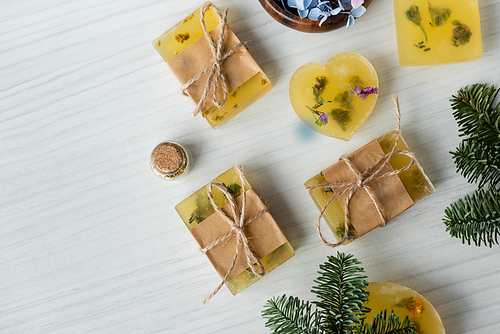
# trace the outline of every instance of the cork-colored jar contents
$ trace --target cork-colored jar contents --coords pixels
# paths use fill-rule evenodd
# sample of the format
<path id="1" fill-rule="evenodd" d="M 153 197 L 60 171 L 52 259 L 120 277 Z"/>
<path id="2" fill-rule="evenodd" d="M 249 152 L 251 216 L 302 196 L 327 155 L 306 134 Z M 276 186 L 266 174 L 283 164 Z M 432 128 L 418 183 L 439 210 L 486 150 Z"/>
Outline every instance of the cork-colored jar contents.
<path id="1" fill-rule="evenodd" d="M 189 167 L 189 157 L 187 151 L 180 145 L 174 142 L 163 142 L 157 145 L 151 154 L 150 163 L 153 172 L 159 177 L 163 179 L 175 179 L 186 173 Z"/>

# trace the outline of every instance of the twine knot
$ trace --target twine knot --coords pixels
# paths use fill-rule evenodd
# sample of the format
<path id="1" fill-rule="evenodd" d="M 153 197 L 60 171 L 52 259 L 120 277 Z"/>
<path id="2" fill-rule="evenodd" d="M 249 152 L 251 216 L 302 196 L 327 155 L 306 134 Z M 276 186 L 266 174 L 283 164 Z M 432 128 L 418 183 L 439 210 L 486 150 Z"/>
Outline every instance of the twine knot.
<path id="1" fill-rule="evenodd" d="M 226 8 L 223 15 L 218 8 L 211 3 L 207 3 L 202 7 L 200 21 L 212 53 L 212 58 L 209 65 L 202 71 L 189 80 L 187 83 L 182 86 L 182 92 L 184 95 L 188 95 L 187 90 L 191 85 L 200 80 L 205 74 L 209 73 L 202 96 L 199 101 L 193 113 L 193 116 L 197 116 L 204 106 L 209 93 L 213 84 L 213 94 L 212 98 L 215 105 L 220 108 L 225 104 L 229 91 L 227 79 L 222 67 L 224 61 L 241 47 L 247 46 L 246 42 L 241 42 L 228 51 L 224 53 L 226 30 L 228 9 Z M 221 31 L 217 40 L 212 39 L 207 29 L 205 22 L 205 14 L 209 7 L 213 9 L 217 15 L 221 24 Z M 217 93 L 219 84 L 222 86 L 223 95 L 220 103 L 217 99 Z"/>
<path id="2" fill-rule="evenodd" d="M 237 166 L 236 169 L 241 182 L 242 190 L 242 198 L 241 211 L 238 207 L 235 198 L 224 184 L 216 183 L 210 183 L 207 187 L 207 191 L 210 202 L 217 213 L 230 225 L 231 229 L 228 233 L 214 241 L 200 250 L 204 253 L 207 252 L 234 235 L 236 236 L 236 243 L 235 254 L 231 266 L 219 286 L 201 303 L 204 304 L 213 297 L 228 280 L 232 272 L 239 254 L 239 249 L 242 244 L 246 261 L 252 273 L 258 277 L 265 275 L 265 270 L 260 260 L 251 249 L 248 238 L 245 233 L 245 227 L 268 211 L 267 207 L 256 215 L 249 218 L 245 217 L 246 205 L 246 188 L 244 174 L 241 166 Z M 232 212 L 232 217 L 229 216 L 218 206 L 213 197 L 212 190 L 213 187 L 219 189 L 229 201 L 229 206 Z"/>
<path id="3" fill-rule="evenodd" d="M 321 211 L 317 221 L 317 232 L 322 242 L 329 247 L 336 247 L 344 243 L 349 238 L 349 223 L 350 219 L 349 204 L 354 193 L 360 188 L 364 188 L 371 199 L 385 227 L 388 220 L 380 206 L 373 191 L 369 186 L 370 182 L 378 179 L 396 175 L 409 169 L 416 163 L 416 158 L 413 153 L 405 150 L 399 152 L 397 149 L 401 131 L 401 116 L 397 94 L 392 94 L 397 123 L 395 143 L 391 151 L 383 156 L 371 166 L 363 172 L 358 171 L 347 156 L 343 155 L 338 159 L 345 162 L 354 175 L 352 180 L 340 183 L 329 183 L 305 187 L 308 192 L 317 189 L 330 189 L 336 194 L 327 201 Z M 346 194 L 344 222 L 344 232 L 340 241 L 334 244 L 330 243 L 323 237 L 320 226 L 322 217 L 332 201 Z M 381 171 L 387 166 L 394 155 L 405 155 L 409 157 L 411 161 L 408 165 L 399 169 L 384 173 Z"/>

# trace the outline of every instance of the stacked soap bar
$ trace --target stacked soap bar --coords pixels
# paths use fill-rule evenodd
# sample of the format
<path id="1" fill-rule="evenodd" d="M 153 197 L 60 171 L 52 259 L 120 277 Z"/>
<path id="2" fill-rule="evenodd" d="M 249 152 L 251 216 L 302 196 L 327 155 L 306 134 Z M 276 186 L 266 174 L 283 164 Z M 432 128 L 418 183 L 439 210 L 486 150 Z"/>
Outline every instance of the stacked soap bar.
<path id="1" fill-rule="evenodd" d="M 480 58 L 482 54 L 482 48 L 480 22 L 478 4 L 477 0 L 394 0 L 394 8 L 400 66 L 431 65 L 470 61 Z"/>
<path id="2" fill-rule="evenodd" d="M 267 274 L 294 255 L 294 251 L 272 216 L 267 212 L 261 217 L 250 223 L 245 229 L 253 251 L 258 255 Z M 177 205 L 176 210 L 199 244 L 219 238 L 220 234 L 219 229 L 229 228 L 226 222 L 222 222 L 222 228 L 213 223 L 214 215 L 218 215 L 210 203 L 207 192 L 207 186 L 205 186 Z M 242 266 L 238 273 L 237 265 L 231 274 L 230 279 L 226 284 L 233 295 L 237 294 L 260 279 L 253 274 L 249 267 Z M 215 247 L 213 251 L 206 252 L 208 257 L 222 278 L 226 275 L 227 271 L 223 267 L 228 258 L 231 262 L 235 253 L 234 249 L 235 237 L 233 236 L 225 242 L 226 250 Z M 216 178 L 212 182 L 224 184 L 237 201 L 242 198 L 242 182 L 234 166 Z M 247 197 L 246 204 L 248 213 L 245 218 L 253 217 L 251 211 L 259 211 L 265 207 L 260 199 L 251 188 L 250 184 L 245 179 L 245 185 Z M 227 197 L 217 189 L 213 187 L 213 196 L 216 204 L 225 210 L 228 203 Z M 238 260 L 244 257 L 241 251 Z M 206 224 L 212 224 L 213 228 Z"/>
<path id="3" fill-rule="evenodd" d="M 223 61 L 223 68 L 228 79 L 230 92 L 224 105 L 218 109 L 211 101 L 207 100 L 206 107 L 202 110 L 202 114 L 213 128 L 218 128 L 261 97 L 271 89 L 271 84 L 268 78 L 249 54 L 245 46 Z M 188 16 L 175 26 L 153 41 L 153 45 L 181 82 L 183 84 L 207 67 L 212 57 L 200 20 L 202 6 Z M 214 40 L 218 38 L 220 31 L 220 25 L 219 18 L 213 8 L 209 7 L 205 14 L 205 25 Z M 202 78 L 200 82 L 193 85 L 192 90 L 188 88 L 188 93 L 196 104 L 199 100 L 199 96 L 205 85 L 206 78 Z M 226 40 L 227 44 L 224 50 L 226 52 L 232 48 L 228 44 L 233 41 L 237 44 L 239 41 L 230 28 L 226 27 Z M 209 99 L 214 94 L 210 92 Z M 219 92 L 222 87 L 219 83 Z M 200 58 L 201 53 L 205 56 Z"/>
<path id="4" fill-rule="evenodd" d="M 398 176 L 406 192 L 403 196 L 409 196 L 411 202 L 408 207 L 434 192 L 434 187 L 424 172 L 421 166 L 417 162 L 409 169 L 398 174 Z M 345 232 L 345 215 L 343 207 L 338 200 L 333 200 L 327 208 L 323 217 L 338 241 L 341 240 Z M 326 203 L 334 196 L 334 192 L 328 188 L 318 188 L 309 192 L 318 209 L 322 210 Z M 392 131 L 376 140 L 384 154 L 389 153 L 394 146 L 396 135 L 396 131 Z M 390 159 L 390 164 L 394 170 L 398 170 L 410 163 L 410 157 L 403 155 L 395 155 Z M 361 233 L 350 223 L 349 234 L 349 238 L 346 243 L 357 238 L 376 227 L 372 225 L 365 229 Z M 306 187 L 328 183 L 323 172 L 308 180 L 305 184 Z M 396 150 L 405 150 L 410 151 L 404 139 L 400 136 Z M 369 153 L 367 145 L 349 156 L 358 155 L 364 155 L 363 149 Z M 357 203 L 357 207 L 365 208 L 366 205 Z M 388 197 L 392 194 L 385 194 Z"/>
<path id="5" fill-rule="evenodd" d="M 366 315 L 366 319 L 372 319 L 378 313 L 384 310 L 392 310 L 395 314 L 399 316 L 401 321 L 408 315 L 413 324 L 417 326 L 417 333 L 445 334 L 445 330 L 439 315 L 431 303 L 418 293 L 409 288 L 392 283 L 384 282 L 370 282 L 367 289 L 370 293 L 369 300 L 363 305 L 372 310 Z"/>
<path id="6" fill-rule="evenodd" d="M 378 77 L 375 70 L 368 60 L 357 54 L 349 52 L 345 52 L 332 57 L 326 65 L 317 63 L 308 63 L 297 69 L 290 80 L 289 93 L 292 105 L 299 118 L 308 126 L 319 133 L 346 141 L 350 140 L 353 135 L 366 121 L 370 115 L 376 103 L 378 95 Z"/>

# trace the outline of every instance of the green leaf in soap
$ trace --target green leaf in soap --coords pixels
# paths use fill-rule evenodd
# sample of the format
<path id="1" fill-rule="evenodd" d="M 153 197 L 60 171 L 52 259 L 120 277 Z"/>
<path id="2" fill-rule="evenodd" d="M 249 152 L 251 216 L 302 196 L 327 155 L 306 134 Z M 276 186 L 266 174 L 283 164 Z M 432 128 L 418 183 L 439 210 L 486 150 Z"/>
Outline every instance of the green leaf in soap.
<path id="1" fill-rule="evenodd" d="M 341 107 L 353 110 L 353 107 L 351 101 L 351 97 L 348 91 L 344 91 L 346 92 L 340 93 L 335 97 L 334 102 L 339 102 Z"/>
<path id="2" fill-rule="evenodd" d="M 449 8 L 445 8 L 433 7 L 432 6 L 429 1 L 429 5 L 428 7 L 430 16 L 432 21 L 431 25 L 436 27 L 445 24 L 450 17 L 451 15 L 451 11 Z"/>
<path id="3" fill-rule="evenodd" d="M 228 187 L 227 185 L 227 189 L 231 195 L 235 198 L 241 195 L 241 191 L 242 187 L 237 183 L 231 183 Z"/>
<path id="4" fill-rule="evenodd" d="M 451 23 L 455 26 L 452 31 L 452 39 L 453 45 L 457 47 L 461 45 L 464 45 L 470 42 L 470 40 L 472 33 L 470 28 L 466 25 L 461 23 L 457 20 L 456 20 Z"/>
<path id="5" fill-rule="evenodd" d="M 427 42 L 427 35 L 425 31 L 425 30 L 421 24 L 421 15 L 418 6 L 414 5 L 407 10 L 405 14 L 407 19 L 409 20 L 419 27 L 422 31 L 425 37 L 425 41 Z"/>
<path id="6" fill-rule="evenodd" d="M 346 109 L 342 108 L 337 108 L 332 110 L 330 115 L 334 121 L 335 120 L 339 124 L 343 131 L 346 131 L 348 127 L 349 128 L 351 120 L 350 113 L 350 111 Z"/>

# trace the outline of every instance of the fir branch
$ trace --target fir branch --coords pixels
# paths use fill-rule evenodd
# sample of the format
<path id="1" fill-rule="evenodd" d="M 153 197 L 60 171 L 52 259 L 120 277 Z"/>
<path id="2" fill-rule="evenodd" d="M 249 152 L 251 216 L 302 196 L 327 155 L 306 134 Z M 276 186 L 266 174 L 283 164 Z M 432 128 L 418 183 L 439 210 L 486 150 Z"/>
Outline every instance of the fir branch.
<path id="1" fill-rule="evenodd" d="M 446 225 L 446 229 L 452 237 L 461 238 L 463 243 L 467 242 L 470 246 L 472 240 L 477 247 L 484 243 L 490 247 L 494 244 L 499 244 L 500 226 L 500 191 L 491 186 L 488 190 L 479 189 L 471 196 L 467 195 L 464 199 L 460 199 L 445 210 L 444 224 Z"/>
<path id="2" fill-rule="evenodd" d="M 381 333 L 390 334 L 410 334 L 417 333 L 417 327 L 411 322 L 409 317 L 407 315 L 403 320 L 403 322 L 400 322 L 400 317 L 392 312 L 387 316 L 387 309 L 378 313 L 377 315 L 373 317 L 373 321 L 370 325 L 364 324 L 361 330 L 360 334 L 383 334 Z"/>
<path id="3" fill-rule="evenodd" d="M 336 257 L 329 256 L 327 262 L 320 266 L 319 276 L 314 282 L 318 284 L 313 287 L 312 291 L 321 300 L 313 303 L 325 314 L 324 323 L 333 333 L 348 333 L 361 324 L 359 317 L 370 311 L 363 306 L 368 299 L 369 292 L 364 289 L 369 285 L 365 278 L 363 268 L 356 266 L 361 263 L 350 254 L 338 253 Z"/>
<path id="4" fill-rule="evenodd" d="M 500 145 L 500 103 L 494 108 L 493 104 L 500 89 L 495 90 L 494 86 L 488 87 L 487 84 L 473 84 L 469 90 L 468 86 L 459 90 L 457 96 L 452 96 L 451 100 L 452 104 L 453 114 L 460 128 L 461 135 L 496 146 Z"/>
<path id="5" fill-rule="evenodd" d="M 320 316 L 318 311 L 312 311 L 312 304 L 303 301 L 296 297 L 283 295 L 283 296 L 271 299 L 266 303 L 265 308 L 262 312 L 262 316 L 267 320 L 265 326 L 273 330 L 273 333 L 294 334 L 317 334 L 325 332 L 320 324 Z"/>
<path id="6" fill-rule="evenodd" d="M 479 182 L 479 186 L 480 188 L 489 183 L 490 185 L 495 186 L 500 184 L 500 146 L 489 145 L 483 142 L 479 142 L 469 138 L 470 139 L 463 140 L 455 152 L 449 152 L 452 154 L 456 164 L 457 172 L 461 173 L 471 183 Z"/>

